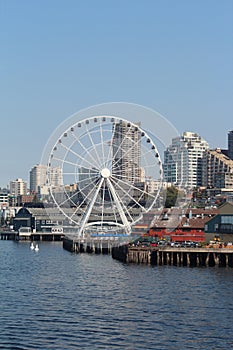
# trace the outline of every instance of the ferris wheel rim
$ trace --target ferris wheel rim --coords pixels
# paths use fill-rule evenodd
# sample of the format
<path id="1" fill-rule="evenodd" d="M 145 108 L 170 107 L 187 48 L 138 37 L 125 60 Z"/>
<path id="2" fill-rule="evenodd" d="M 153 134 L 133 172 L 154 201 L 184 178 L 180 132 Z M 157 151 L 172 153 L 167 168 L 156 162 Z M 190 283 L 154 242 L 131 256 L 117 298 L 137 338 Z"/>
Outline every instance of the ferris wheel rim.
<path id="1" fill-rule="evenodd" d="M 110 115 L 103 116 L 93 116 L 89 118 L 85 118 L 82 120 L 77 122 L 71 126 L 69 126 L 66 130 L 61 133 L 59 138 L 54 144 L 50 153 L 48 162 L 47 166 L 48 170 L 52 161 L 52 157 L 51 156 L 53 151 L 57 147 L 58 143 L 62 144 L 62 138 L 67 136 L 68 133 L 73 131 L 72 129 L 76 127 L 80 128 L 83 123 L 86 127 L 86 131 L 85 135 L 89 135 L 92 144 L 93 140 L 90 136 L 90 130 L 88 128 L 91 122 L 100 119 L 104 122 L 104 118 L 110 120 L 111 118 L 111 123 L 117 121 L 115 120 L 131 124 L 130 126 L 138 129 L 145 134 L 143 136 L 148 138 L 150 144 L 154 149 L 157 155 L 157 159 L 159 163 L 160 171 L 160 186 L 159 190 L 161 189 L 162 183 L 162 178 L 163 174 L 161 165 L 162 163 L 156 146 L 153 141 L 147 133 L 147 132 L 143 130 L 140 126 L 123 118 Z M 109 180 L 114 180 L 112 182 L 116 181 L 112 175 L 110 169 L 103 165 L 100 169 L 96 168 L 96 178 L 98 176 L 104 180 L 101 184 L 105 184 L 105 180 Z M 70 216 L 68 215 L 61 209 L 61 203 L 59 204 L 56 199 L 53 195 L 53 191 L 52 186 L 49 186 L 51 194 L 55 204 L 72 223 L 77 224 L 77 222 L 74 218 L 74 215 Z M 131 227 L 142 218 L 142 214 L 137 216 L 139 217 L 133 221 L 129 223 Z M 157 194 L 152 201 L 150 208 L 154 205 L 153 204 L 157 199 L 159 192 L 158 190 Z M 133 186 L 129 184 L 129 192 L 131 191 Z M 117 180 L 120 182 L 126 186 L 123 180 Z M 101 131 L 101 141 L 103 136 L 103 131 Z M 71 150 L 67 149 L 66 154 Z M 75 143 L 77 140 L 74 139 L 73 143 Z M 101 146 L 103 147 L 103 142 L 101 142 Z M 96 152 L 95 144 L 93 145 Z M 89 152 L 89 148 L 85 150 Z M 127 196 L 127 192 L 123 195 Z M 62 204 L 63 205 L 66 203 L 64 201 Z M 62 164 L 62 166 L 64 162 L 64 158 Z M 77 164 L 74 165 L 77 166 Z M 133 197 L 130 198 L 133 199 Z"/>

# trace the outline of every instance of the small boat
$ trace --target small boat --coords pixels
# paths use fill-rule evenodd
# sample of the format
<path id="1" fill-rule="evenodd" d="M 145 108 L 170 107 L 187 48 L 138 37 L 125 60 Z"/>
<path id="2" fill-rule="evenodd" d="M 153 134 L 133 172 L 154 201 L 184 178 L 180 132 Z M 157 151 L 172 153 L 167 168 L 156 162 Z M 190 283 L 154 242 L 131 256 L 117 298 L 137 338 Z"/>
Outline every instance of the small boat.
<path id="1" fill-rule="evenodd" d="M 35 248 L 33 242 L 31 242 L 30 247 L 31 250 L 34 250 Z"/>
<path id="2" fill-rule="evenodd" d="M 39 245 L 37 244 L 36 243 L 35 250 L 36 251 L 38 252 L 39 250 Z"/>

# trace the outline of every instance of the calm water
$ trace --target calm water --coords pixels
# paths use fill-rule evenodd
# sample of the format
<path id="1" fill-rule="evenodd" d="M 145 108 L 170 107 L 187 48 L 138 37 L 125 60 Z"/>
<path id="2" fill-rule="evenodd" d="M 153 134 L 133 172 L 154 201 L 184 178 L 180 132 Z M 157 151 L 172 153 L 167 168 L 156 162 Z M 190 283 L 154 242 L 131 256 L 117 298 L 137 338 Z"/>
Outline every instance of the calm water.
<path id="1" fill-rule="evenodd" d="M 81 254 L 75 255 L 63 250 L 60 243 L 41 243 L 39 252 L 30 251 L 29 243 L 18 243 L 10 241 L 0 241 L 0 349 L 126 349 L 233 349 L 233 269 L 208 268 L 156 267 L 123 264 L 114 260 L 109 256 Z"/>

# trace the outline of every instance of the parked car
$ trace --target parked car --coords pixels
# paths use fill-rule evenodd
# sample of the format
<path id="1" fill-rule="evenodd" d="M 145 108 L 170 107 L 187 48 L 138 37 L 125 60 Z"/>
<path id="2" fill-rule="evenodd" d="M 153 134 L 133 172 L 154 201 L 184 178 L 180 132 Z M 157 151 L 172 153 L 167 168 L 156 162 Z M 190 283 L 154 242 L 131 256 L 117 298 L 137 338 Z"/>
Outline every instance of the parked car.
<path id="1" fill-rule="evenodd" d="M 171 242 L 171 247 L 181 247 L 181 242 Z"/>
<path id="2" fill-rule="evenodd" d="M 167 244 L 167 242 L 165 241 L 159 241 L 158 244 L 158 246 L 162 247 L 160 246 L 166 246 Z"/>

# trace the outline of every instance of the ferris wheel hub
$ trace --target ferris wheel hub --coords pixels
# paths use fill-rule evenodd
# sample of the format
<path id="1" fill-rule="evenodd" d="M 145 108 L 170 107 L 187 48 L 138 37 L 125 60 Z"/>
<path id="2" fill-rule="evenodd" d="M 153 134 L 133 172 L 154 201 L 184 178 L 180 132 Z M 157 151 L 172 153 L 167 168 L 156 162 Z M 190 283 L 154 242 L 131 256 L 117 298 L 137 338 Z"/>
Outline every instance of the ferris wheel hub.
<path id="1" fill-rule="evenodd" d="M 111 174 L 110 170 L 107 168 L 103 168 L 100 172 L 101 176 L 104 178 L 109 178 Z"/>

